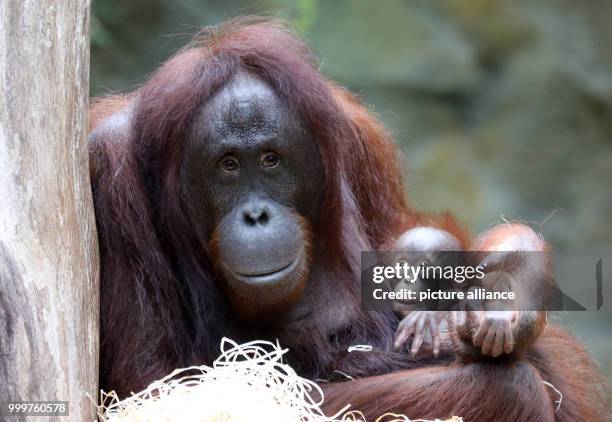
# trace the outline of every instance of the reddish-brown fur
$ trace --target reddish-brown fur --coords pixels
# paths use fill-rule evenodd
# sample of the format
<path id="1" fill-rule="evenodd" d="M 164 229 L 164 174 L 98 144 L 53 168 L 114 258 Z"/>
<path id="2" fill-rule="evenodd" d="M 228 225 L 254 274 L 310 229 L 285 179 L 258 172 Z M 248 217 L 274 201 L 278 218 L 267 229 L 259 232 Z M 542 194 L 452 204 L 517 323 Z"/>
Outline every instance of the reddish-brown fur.
<path id="1" fill-rule="evenodd" d="M 390 410 L 417 418 L 462 415 L 469 421 L 610 421 L 603 385 L 582 347 L 558 328 L 549 327 L 530 350 L 518 358 L 464 362 L 448 350 L 439 359 L 417 358 L 391 351 L 397 317 L 390 313 L 363 312 L 359 304 L 359 251 L 384 247 L 402 231 L 418 225 L 433 225 L 453 232 L 467 249 L 471 240 L 449 215 L 423 216 L 408 206 L 398 163 L 398 149 L 384 128 L 352 95 L 322 78 L 306 46 L 278 24 L 244 20 L 202 34 L 195 42 L 162 65 L 141 88 L 126 96 L 109 97 L 93 102 L 91 113 L 91 170 L 102 259 L 101 302 L 102 324 L 101 387 L 126 394 L 181 366 L 210 363 L 217 356 L 220 339 L 225 336 L 241 341 L 259 338 L 277 340 L 291 350 L 287 358 L 300 374 L 315 379 L 334 379 L 338 370 L 359 380 L 324 384 L 329 412 L 351 403 L 372 419 Z M 235 315 L 225 296 L 208 247 L 198 242 L 188 223 L 179 189 L 179 167 L 186 131 L 204 101 L 240 68 L 266 81 L 304 120 L 320 150 L 325 169 L 326 189 L 320 223 L 314 228 L 310 275 L 299 307 L 300 311 L 263 323 L 247 323 Z M 369 353 L 346 353 L 348 345 L 371 344 L 375 350 Z M 557 394 L 541 381 L 548 381 L 563 393 L 562 407 L 555 413 Z"/>

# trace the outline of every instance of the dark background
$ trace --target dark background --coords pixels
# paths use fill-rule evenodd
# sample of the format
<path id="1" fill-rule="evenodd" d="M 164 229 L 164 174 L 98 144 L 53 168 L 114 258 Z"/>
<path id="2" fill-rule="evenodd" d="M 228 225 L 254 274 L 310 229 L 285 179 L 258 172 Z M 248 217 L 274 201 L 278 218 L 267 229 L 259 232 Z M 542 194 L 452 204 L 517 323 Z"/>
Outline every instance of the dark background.
<path id="1" fill-rule="evenodd" d="M 557 251 L 612 250 L 612 150 L 612 2 L 605 0 L 510 0 L 386 0 L 382 2 L 362 0 L 270 0 L 250 1 L 228 0 L 94 0 L 92 20 L 91 95 L 136 88 L 159 63 L 189 41 L 192 34 L 205 25 L 217 24 L 235 16 L 253 14 L 285 18 L 310 42 L 321 63 L 322 72 L 358 93 L 394 133 L 404 152 L 410 195 L 415 206 L 432 210 L 450 209 L 477 233 L 504 219 L 520 219 L 543 233 Z M 612 379 L 612 262 L 604 266 L 604 307 L 598 312 L 570 312 L 553 316 L 583 339 L 608 376 Z M 591 283 L 591 273 L 575 283 Z"/>

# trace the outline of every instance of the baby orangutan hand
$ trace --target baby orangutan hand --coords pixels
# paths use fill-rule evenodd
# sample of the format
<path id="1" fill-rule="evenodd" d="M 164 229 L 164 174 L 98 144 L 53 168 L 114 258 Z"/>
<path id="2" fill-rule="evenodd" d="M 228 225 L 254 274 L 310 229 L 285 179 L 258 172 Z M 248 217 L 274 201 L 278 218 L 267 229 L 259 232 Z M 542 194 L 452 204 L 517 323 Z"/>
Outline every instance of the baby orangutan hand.
<path id="1" fill-rule="evenodd" d="M 433 353 L 435 357 L 438 357 L 440 348 L 440 325 L 443 320 L 447 320 L 450 325 L 451 321 L 447 317 L 448 312 L 432 311 L 412 311 L 401 321 L 397 329 L 394 344 L 394 350 L 399 350 L 414 333 L 410 352 L 411 356 L 415 356 L 418 352 L 423 342 L 425 334 L 429 329 L 432 339 Z"/>
<path id="2" fill-rule="evenodd" d="M 473 346 L 480 348 L 483 355 L 489 355 L 493 357 L 498 357 L 503 353 L 507 354 L 511 353 L 514 347 L 514 342 L 512 329 L 512 325 L 516 318 L 516 312 L 512 311 L 477 311 L 468 313 L 468 318 L 478 318 L 476 324 L 479 324 L 473 338 Z"/>

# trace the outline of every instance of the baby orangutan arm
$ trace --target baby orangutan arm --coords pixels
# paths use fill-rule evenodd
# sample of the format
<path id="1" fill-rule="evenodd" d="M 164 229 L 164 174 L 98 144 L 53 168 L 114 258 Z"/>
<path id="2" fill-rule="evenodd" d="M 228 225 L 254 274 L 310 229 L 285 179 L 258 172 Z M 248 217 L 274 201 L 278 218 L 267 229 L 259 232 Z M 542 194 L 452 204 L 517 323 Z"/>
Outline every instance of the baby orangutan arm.
<path id="1" fill-rule="evenodd" d="M 441 336 L 440 327 L 445 320 L 451 330 L 455 317 L 450 312 L 422 310 L 423 304 L 418 301 L 405 301 L 396 301 L 395 309 L 405 317 L 398 326 L 394 343 L 394 350 L 400 350 L 412 335 L 413 337 L 410 352 L 413 357 L 417 354 L 422 345 L 428 330 L 431 336 L 434 356 L 438 357 L 440 350 Z M 398 238 L 393 246 L 393 251 L 405 252 L 403 259 L 411 265 L 416 266 L 422 263 L 430 265 L 436 265 L 440 252 L 457 251 L 461 249 L 459 240 L 446 231 L 429 227 L 418 227 L 407 231 Z M 427 289 L 426 281 L 420 279 L 414 280 L 400 280 L 395 288 L 396 292 L 404 289 L 413 290 L 416 294 Z"/>
<path id="2" fill-rule="evenodd" d="M 544 329 L 547 320 L 546 303 L 555 285 L 553 278 L 548 247 L 542 238 L 529 227 L 516 223 L 497 225 L 477 238 L 472 248 L 482 259 L 479 264 L 485 267 L 485 276 L 481 283 L 483 287 L 491 291 L 511 291 L 517 296 L 514 302 L 503 306 L 497 302 L 484 302 L 482 310 L 473 310 L 466 313 L 465 323 L 472 338 L 472 345 L 480 349 L 480 353 L 494 357 L 524 350 L 534 342 Z"/>

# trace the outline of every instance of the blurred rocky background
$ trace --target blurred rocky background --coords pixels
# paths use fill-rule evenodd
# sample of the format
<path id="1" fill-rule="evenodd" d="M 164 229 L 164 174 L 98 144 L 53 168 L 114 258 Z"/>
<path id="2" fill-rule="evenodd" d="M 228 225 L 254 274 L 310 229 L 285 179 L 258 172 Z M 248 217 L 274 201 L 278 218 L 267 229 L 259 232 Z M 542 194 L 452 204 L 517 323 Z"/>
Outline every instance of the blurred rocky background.
<path id="1" fill-rule="evenodd" d="M 403 149 L 411 199 L 416 206 L 433 210 L 450 209 L 477 233 L 504 219 L 521 219 L 543 233 L 557 250 L 578 251 L 612 250 L 612 178 L 612 2 L 605 0 L 574 1 L 570 0 L 387 0 L 383 2 L 368 0 L 264 0 L 250 1 L 228 0 L 93 0 L 91 76 L 91 95 L 137 87 L 154 68 L 184 44 L 202 26 L 216 24 L 238 15 L 255 14 L 285 18 L 312 43 L 324 73 L 355 91 L 386 122 Z M 569 312 L 554 316 L 585 341 L 606 374 L 612 379 L 612 262 L 604 270 L 607 296 L 600 312 Z"/>

